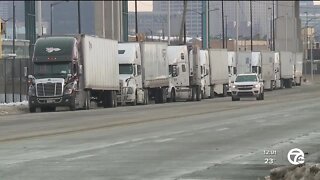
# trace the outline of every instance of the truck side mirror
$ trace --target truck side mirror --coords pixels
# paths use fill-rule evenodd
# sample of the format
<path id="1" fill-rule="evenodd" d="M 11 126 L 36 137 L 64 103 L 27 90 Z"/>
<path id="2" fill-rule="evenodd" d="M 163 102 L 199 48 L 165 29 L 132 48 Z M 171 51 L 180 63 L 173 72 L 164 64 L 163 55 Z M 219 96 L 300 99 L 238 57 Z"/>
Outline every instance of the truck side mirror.
<path id="1" fill-rule="evenodd" d="M 28 75 L 28 68 L 26 67 L 24 67 L 24 77 L 27 77 Z"/>
<path id="2" fill-rule="evenodd" d="M 83 73 L 83 66 L 81 65 L 79 65 L 79 67 L 78 71 L 79 75 L 82 75 Z"/>

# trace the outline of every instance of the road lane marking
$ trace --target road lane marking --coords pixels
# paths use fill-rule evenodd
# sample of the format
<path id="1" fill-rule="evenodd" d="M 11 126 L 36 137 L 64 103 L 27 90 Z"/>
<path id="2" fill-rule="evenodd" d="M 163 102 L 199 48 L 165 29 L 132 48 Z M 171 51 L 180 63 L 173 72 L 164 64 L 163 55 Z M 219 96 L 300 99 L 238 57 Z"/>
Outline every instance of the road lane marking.
<path id="1" fill-rule="evenodd" d="M 231 128 L 221 128 L 219 129 L 215 130 L 217 131 L 224 131 L 229 129 Z"/>
<path id="2" fill-rule="evenodd" d="M 66 159 L 66 161 L 70 161 L 82 159 L 88 158 L 96 156 L 97 155 L 82 155 L 84 156 L 80 156 Z"/>
<path id="3" fill-rule="evenodd" d="M 171 141 L 175 139 L 176 138 L 168 138 L 164 139 L 156 140 L 153 142 L 160 143 Z"/>

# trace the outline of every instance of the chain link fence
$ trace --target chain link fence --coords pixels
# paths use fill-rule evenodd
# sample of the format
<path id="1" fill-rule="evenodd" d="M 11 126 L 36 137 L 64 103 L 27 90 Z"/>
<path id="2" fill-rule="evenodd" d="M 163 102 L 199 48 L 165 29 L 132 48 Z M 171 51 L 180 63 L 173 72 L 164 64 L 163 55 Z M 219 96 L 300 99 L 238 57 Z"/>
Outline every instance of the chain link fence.
<path id="1" fill-rule="evenodd" d="M 24 67 L 28 67 L 29 70 L 29 66 L 30 66 L 29 62 L 30 62 L 29 58 L 9 58 L 7 59 L 0 59 L 0 103 L 21 102 L 27 100 L 27 87 L 26 78 L 24 75 Z"/>

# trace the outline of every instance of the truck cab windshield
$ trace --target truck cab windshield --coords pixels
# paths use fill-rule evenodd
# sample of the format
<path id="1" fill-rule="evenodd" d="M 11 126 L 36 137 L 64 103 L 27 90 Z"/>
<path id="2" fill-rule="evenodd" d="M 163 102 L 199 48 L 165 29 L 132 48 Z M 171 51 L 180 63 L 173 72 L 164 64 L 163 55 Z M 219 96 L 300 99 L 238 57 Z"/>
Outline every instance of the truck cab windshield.
<path id="1" fill-rule="evenodd" d="M 249 82 L 247 81 L 252 82 L 257 81 L 257 79 L 256 75 L 243 75 L 241 76 L 237 76 L 236 80 L 234 81 L 237 82 Z"/>
<path id="2" fill-rule="evenodd" d="M 131 64 L 120 64 L 119 67 L 119 74 L 133 74 L 134 70 L 134 66 Z"/>
<path id="3" fill-rule="evenodd" d="M 67 74 L 71 74 L 71 63 L 35 63 L 34 66 L 34 74 L 36 78 L 66 78 L 67 76 Z"/>

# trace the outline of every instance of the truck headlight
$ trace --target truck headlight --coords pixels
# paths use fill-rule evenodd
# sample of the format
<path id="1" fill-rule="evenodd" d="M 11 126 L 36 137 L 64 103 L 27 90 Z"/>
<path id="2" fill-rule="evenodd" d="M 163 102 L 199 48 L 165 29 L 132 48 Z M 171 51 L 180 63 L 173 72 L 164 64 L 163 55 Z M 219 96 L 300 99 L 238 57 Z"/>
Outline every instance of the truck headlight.
<path id="1" fill-rule="evenodd" d="M 69 95 L 72 94 L 74 88 L 73 87 L 74 84 L 72 83 L 68 84 L 67 84 L 64 89 L 64 93 L 65 95 Z"/>
<path id="2" fill-rule="evenodd" d="M 72 88 L 68 88 L 64 90 L 64 94 L 67 95 L 68 95 L 72 94 L 73 90 Z"/>
<path id="3" fill-rule="evenodd" d="M 255 84 L 254 87 L 255 88 L 259 88 L 259 84 Z"/>
<path id="4" fill-rule="evenodd" d="M 236 89 L 238 87 L 235 85 L 230 86 L 234 89 Z"/>

